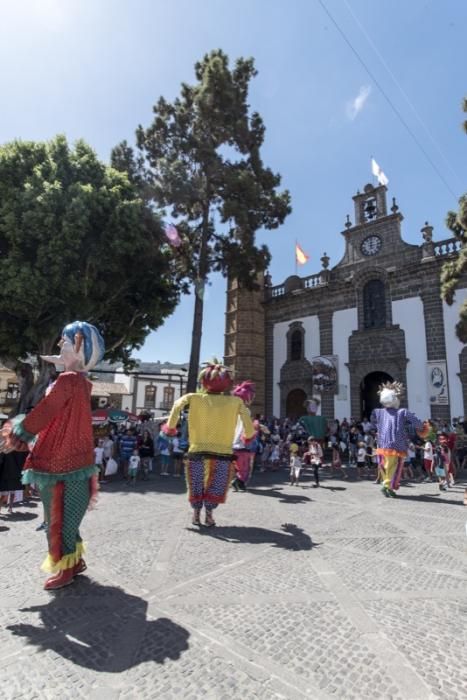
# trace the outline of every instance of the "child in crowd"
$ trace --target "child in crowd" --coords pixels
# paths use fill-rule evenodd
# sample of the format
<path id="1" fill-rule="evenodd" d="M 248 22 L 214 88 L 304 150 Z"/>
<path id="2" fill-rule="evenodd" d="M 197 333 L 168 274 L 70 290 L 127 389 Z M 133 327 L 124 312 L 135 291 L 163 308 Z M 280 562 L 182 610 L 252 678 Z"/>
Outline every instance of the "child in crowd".
<path id="1" fill-rule="evenodd" d="M 319 479 L 319 469 L 322 465 L 323 451 L 321 446 L 314 436 L 310 436 L 308 440 L 308 450 L 303 457 L 306 457 L 306 462 L 313 466 L 314 474 L 314 478 L 315 482 L 314 487 L 319 487 L 320 484 Z"/>
<path id="2" fill-rule="evenodd" d="M 452 458 L 452 454 L 446 434 L 442 433 L 439 438 L 440 451 L 441 457 L 445 472 L 446 483 L 447 487 L 451 487 L 455 484 L 453 472 Z"/>
<path id="3" fill-rule="evenodd" d="M 302 461 L 298 453 L 298 445 L 294 444 L 291 444 L 290 449 L 290 485 L 294 485 L 298 486 L 302 467 Z"/>
<path id="4" fill-rule="evenodd" d="M 180 437 L 180 430 L 176 436 L 172 438 L 172 453 L 174 465 L 174 477 L 181 477 L 182 464 L 184 452 L 181 444 Z"/>
<path id="5" fill-rule="evenodd" d="M 426 475 L 425 481 L 431 481 L 433 472 L 433 443 L 428 439 L 425 443 L 423 453 L 423 460 L 424 470 Z"/>
<path id="6" fill-rule="evenodd" d="M 105 483 L 104 480 L 105 472 L 104 455 L 103 440 L 96 440 L 94 450 L 94 461 L 95 465 L 99 468 L 99 480 L 101 483 Z"/>
<path id="7" fill-rule="evenodd" d="M 172 439 L 168 436 L 162 431 L 158 434 L 157 443 L 157 447 L 159 451 L 160 458 L 161 472 L 160 472 L 163 477 L 169 475 L 170 454 L 171 454 Z"/>
<path id="8" fill-rule="evenodd" d="M 403 480 L 413 480 L 414 478 L 415 451 L 415 446 L 411 441 L 408 446 L 406 456 L 404 460 L 403 471 Z"/>
<path id="9" fill-rule="evenodd" d="M 363 478 L 365 474 L 366 462 L 367 453 L 366 449 L 366 445 L 364 441 L 358 442 L 357 459 L 357 470 L 359 478 Z"/>
<path id="10" fill-rule="evenodd" d="M 270 458 L 271 463 L 272 471 L 278 471 L 280 464 L 280 456 L 281 450 L 279 441 L 274 441 L 272 447 Z"/>
<path id="11" fill-rule="evenodd" d="M 141 459 L 139 455 L 139 450 L 136 448 L 133 453 L 129 460 L 128 477 L 127 484 L 135 484 L 136 482 L 137 475 L 139 468 Z"/>
<path id="12" fill-rule="evenodd" d="M 331 445 L 332 452 L 331 471 L 334 472 L 334 470 L 340 471 L 344 479 L 348 478 L 346 471 L 342 464 L 341 454 L 340 452 L 338 439 L 336 435 L 331 435 L 330 445 Z"/>

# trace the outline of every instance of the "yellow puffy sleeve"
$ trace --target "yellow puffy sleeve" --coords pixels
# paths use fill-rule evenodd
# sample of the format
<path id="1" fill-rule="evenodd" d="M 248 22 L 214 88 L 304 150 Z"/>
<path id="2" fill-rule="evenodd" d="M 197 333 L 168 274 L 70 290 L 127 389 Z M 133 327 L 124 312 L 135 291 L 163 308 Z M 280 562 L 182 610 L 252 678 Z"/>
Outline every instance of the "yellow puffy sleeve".
<path id="1" fill-rule="evenodd" d="M 180 415 L 185 406 L 189 405 L 190 398 L 193 394 L 185 394 L 176 401 L 173 406 L 170 413 L 169 418 L 166 425 L 169 430 L 174 430 L 179 422 Z"/>

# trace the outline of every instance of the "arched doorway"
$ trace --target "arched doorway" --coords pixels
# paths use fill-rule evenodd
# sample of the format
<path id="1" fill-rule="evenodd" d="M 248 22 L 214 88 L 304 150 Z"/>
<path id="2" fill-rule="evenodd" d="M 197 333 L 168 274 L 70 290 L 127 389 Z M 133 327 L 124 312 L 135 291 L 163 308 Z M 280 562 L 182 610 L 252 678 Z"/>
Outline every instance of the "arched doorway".
<path id="1" fill-rule="evenodd" d="M 305 408 L 304 404 L 307 398 L 306 394 L 303 390 L 298 388 L 299 389 L 294 389 L 288 393 L 286 401 L 286 415 L 287 417 L 295 420 L 305 414 Z"/>
<path id="2" fill-rule="evenodd" d="M 392 382 L 393 378 L 388 374 L 381 371 L 379 371 L 368 373 L 362 381 L 360 387 L 361 418 L 365 416 L 369 419 L 372 411 L 375 408 L 381 407 L 379 400 L 378 389 L 381 384 L 388 381 Z"/>

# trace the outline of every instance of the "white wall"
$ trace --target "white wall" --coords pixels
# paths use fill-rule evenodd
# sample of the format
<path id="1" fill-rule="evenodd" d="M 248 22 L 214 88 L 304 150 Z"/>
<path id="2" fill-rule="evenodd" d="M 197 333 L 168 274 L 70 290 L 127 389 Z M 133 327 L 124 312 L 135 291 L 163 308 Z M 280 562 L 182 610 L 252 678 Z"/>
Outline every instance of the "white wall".
<path id="1" fill-rule="evenodd" d="M 131 412 L 132 410 L 132 400 L 134 384 L 134 377 L 131 375 L 126 375 L 122 373 L 123 366 L 116 369 L 120 370 L 113 375 L 113 381 L 124 385 L 129 393 L 128 395 L 122 395 L 122 409 Z"/>
<path id="2" fill-rule="evenodd" d="M 455 332 L 455 327 L 459 319 L 459 315 L 460 307 L 467 297 L 467 289 L 461 289 L 456 291 L 454 304 L 450 306 L 443 302 L 443 310 L 448 376 L 449 396 L 451 411 L 451 418 L 454 417 L 464 416 L 462 385 L 458 374 L 460 370 L 459 361 L 459 355 L 464 346 L 457 338 Z"/>
<path id="3" fill-rule="evenodd" d="M 423 303 L 420 297 L 414 297 L 392 302 L 392 319 L 394 324 L 399 325 L 405 334 L 406 354 L 409 361 L 407 365 L 407 392 L 408 408 L 422 419 L 430 417 L 430 406 L 428 392 L 426 363 L 427 357 L 425 327 L 423 308 Z M 393 380 L 401 380 L 397 376 Z"/>
<path id="4" fill-rule="evenodd" d="M 304 356 L 310 363 L 312 358 L 319 355 L 320 344 L 319 331 L 319 320 L 317 315 L 307 317 L 297 318 L 275 324 L 273 332 L 273 416 L 280 416 L 280 390 L 278 383 L 280 380 L 280 371 L 287 359 L 287 339 L 286 335 L 292 322 L 301 322 L 305 333 Z"/>
<path id="5" fill-rule="evenodd" d="M 349 362 L 349 338 L 353 331 L 358 329 L 358 312 L 356 307 L 334 312 L 332 321 L 333 325 L 333 354 L 338 356 L 338 382 L 343 392 L 334 397 L 334 405 L 335 417 L 341 421 L 345 416 L 348 420 L 351 415 L 350 394 L 350 373 L 348 368 L 345 363 Z"/>

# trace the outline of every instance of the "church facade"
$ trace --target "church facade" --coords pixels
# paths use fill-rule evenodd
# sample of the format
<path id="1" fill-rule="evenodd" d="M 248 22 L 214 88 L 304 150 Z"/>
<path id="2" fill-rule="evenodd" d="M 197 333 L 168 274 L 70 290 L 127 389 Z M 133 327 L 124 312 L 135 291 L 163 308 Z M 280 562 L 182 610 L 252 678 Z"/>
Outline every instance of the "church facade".
<path id="1" fill-rule="evenodd" d="M 251 378 L 256 382 L 258 390 L 254 412 L 279 417 L 303 415 L 304 400 L 313 396 L 320 399 L 320 412 L 328 418 L 361 418 L 378 405 L 377 387 L 385 380 L 400 380 L 407 389 L 402 403 L 422 418 L 430 417 L 442 420 L 467 415 L 467 349 L 456 337 L 455 330 L 461 304 L 467 295 L 467 279 L 457 291 L 454 305 L 448 306 L 440 297 L 440 273 L 443 263 L 458 254 L 459 242 L 453 238 L 434 242 L 432 226 L 423 226 L 420 246 L 404 242 L 401 229 L 403 218 L 394 199 L 388 211 L 387 187 L 368 185 L 354 196 L 354 224 L 347 218 L 344 231 L 345 249 L 342 260 L 330 270 L 326 252 L 321 259 L 322 270 L 308 277 L 290 276 L 282 284 L 273 286 L 268 276 L 260 279 L 260 289 L 254 292 L 241 289 L 234 279 L 228 281 L 225 344 L 225 361 L 238 379 Z"/>

